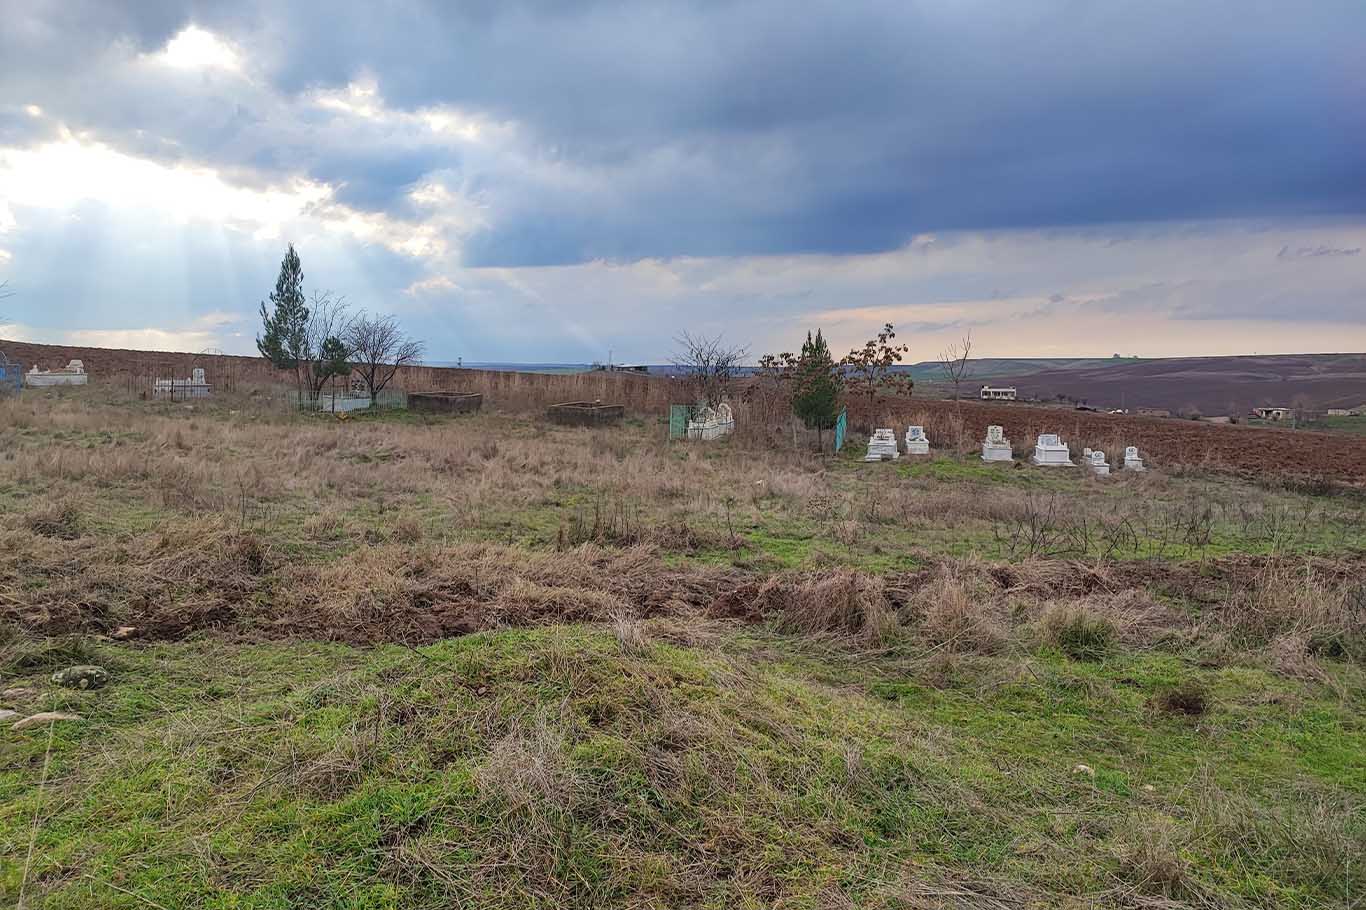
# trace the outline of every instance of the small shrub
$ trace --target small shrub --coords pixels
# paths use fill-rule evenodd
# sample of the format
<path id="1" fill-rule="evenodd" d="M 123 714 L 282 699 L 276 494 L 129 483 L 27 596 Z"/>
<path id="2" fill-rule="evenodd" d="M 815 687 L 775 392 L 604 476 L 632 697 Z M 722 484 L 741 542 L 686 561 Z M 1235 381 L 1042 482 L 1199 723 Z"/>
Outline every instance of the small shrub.
<path id="1" fill-rule="evenodd" d="M 1060 604 L 1050 609 L 1043 617 L 1042 626 L 1045 636 L 1071 658 L 1078 660 L 1100 660 L 1109 652 L 1116 638 L 1117 630 L 1112 620 L 1082 605 L 1070 604 Z"/>
<path id="2" fill-rule="evenodd" d="M 395 522 L 392 529 L 392 537 L 394 541 L 406 544 L 416 544 L 424 538 L 424 529 L 422 523 L 415 516 L 405 515 Z"/>
<path id="3" fill-rule="evenodd" d="M 760 589 L 759 600 L 780 603 L 782 625 L 790 630 L 806 633 L 832 633 L 861 638 L 873 642 L 880 642 L 886 639 L 898 625 L 896 616 L 887 599 L 880 579 L 848 571 L 837 571 L 828 575 L 793 584 L 771 580 Z"/>
<path id="4" fill-rule="evenodd" d="M 632 656 L 641 656 L 649 652 L 650 640 L 640 619 L 623 611 L 615 614 L 611 621 L 611 629 L 620 646 L 623 653 Z"/>
<path id="5" fill-rule="evenodd" d="M 82 515 L 76 507 L 68 503 L 60 504 L 33 512 L 25 517 L 25 525 L 32 533 L 49 538 L 67 540 L 73 540 L 82 536 L 84 524 Z"/>
<path id="6" fill-rule="evenodd" d="M 970 651 L 985 654 L 997 653 L 1006 641 L 1004 622 L 993 610 L 993 605 L 985 592 L 970 590 L 969 580 L 956 573 L 942 575 L 920 592 L 918 599 L 922 602 L 923 630 L 930 641 L 954 651 Z"/>
<path id="7" fill-rule="evenodd" d="M 1189 862 L 1182 856 L 1177 842 L 1179 833 L 1174 823 L 1164 818 L 1132 822 L 1123 836 L 1127 843 L 1120 858 L 1120 867 L 1125 877 L 1142 892 L 1160 894 L 1167 897 L 1179 896 L 1184 893 L 1191 874 Z"/>

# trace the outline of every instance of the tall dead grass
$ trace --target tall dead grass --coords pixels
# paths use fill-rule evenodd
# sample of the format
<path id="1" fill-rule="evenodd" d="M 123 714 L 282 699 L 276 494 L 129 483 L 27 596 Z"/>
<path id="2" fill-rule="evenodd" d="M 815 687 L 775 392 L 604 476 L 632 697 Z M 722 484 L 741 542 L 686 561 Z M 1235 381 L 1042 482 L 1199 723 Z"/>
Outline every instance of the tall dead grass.
<path id="1" fill-rule="evenodd" d="M 828 574 L 794 579 L 772 578 L 759 588 L 758 598 L 765 612 L 777 616 L 782 627 L 805 634 L 826 634 L 851 638 L 873 645 L 884 643 L 899 625 L 895 612 L 887 598 L 881 578 L 851 571 L 835 571 Z"/>

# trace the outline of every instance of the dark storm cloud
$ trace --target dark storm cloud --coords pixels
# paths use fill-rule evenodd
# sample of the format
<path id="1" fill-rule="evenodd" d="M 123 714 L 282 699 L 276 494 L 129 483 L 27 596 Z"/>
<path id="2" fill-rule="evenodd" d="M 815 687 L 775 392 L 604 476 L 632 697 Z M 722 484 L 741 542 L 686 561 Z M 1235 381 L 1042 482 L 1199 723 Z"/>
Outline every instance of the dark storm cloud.
<path id="1" fill-rule="evenodd" d="M 488 225 L 463 245 L 466 265 L 531 265 L 689 255 L 866 251 L 896 247 L 918 232 L 1240 216 L 1361 213 L 1366 207 L 1365 6 L 1359 0 L 1103 3 L 1060 1 L 1027 3 L 743 0 L 665 4 L 636 2 L 311 3 L 139 3 L 38 4 L 0 28 L 6 67 L 0 90 L 146 153 L 282 174 L 295 170 L 341 187 L 339 199 L 359 208 L 403 215 L 403 193 L 431 171 L 453 175 L 488 207 Z M 517 160 L 473 159 L 414 140 L 396 144 L 378 135 L 346 136 L 337 126 L 291 113 L 289 99 L 370 76 L 390 109 L 448 105 L 517 127 Z M 152 52 L 191 20 L 234 41 L 265 84 L 107 75 L 111 46 Z M 6 133 L 45 127 L 19 119 Z"/>

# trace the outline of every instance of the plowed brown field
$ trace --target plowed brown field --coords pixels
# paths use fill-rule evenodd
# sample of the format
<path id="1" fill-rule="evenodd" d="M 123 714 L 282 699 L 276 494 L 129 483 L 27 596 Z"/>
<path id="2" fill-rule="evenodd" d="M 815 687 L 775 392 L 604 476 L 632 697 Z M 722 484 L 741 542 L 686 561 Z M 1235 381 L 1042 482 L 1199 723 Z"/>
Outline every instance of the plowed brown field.
<path id="1" fill-rule="evenodd" d="M 967 442 L 984 438 L 987 424 L 1003 425 L 1018 458 L 1027 457 L 1039 432 L 1058 432 L 1077 454 L 1084 445 L 1105 450 L 1113 466 L 1123 459 L 1123 446 L 1136 445 L 1150 465 L 1203 465 L 1232 471 L 1254 478 L 1321 478 L 1366 487 L 1366 438 L 1331 433 L 1213 424 L 1168 418 L 1154 418 L 1022 405 L 918 399 L 882 398 L 870 405 L 864 400 L 851 401 L 850 413 L 857 426 L 871 413 L 881 427 L 894 422 L 899 436 L 907 423 L 924 423 L 934 445 L 947 444 L 956 437 L 956 422 L 960 416 Z"/>

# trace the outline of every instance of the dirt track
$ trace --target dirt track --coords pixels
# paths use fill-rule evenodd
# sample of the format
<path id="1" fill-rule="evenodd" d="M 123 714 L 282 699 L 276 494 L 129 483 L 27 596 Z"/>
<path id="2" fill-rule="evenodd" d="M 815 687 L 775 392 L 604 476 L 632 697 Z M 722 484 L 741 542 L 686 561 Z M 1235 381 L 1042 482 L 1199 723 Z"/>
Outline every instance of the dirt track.
<path id="1" fill-rule="evenodd" d="M 969 440 L 981 440 L 989 423 L 1003 426 L 1018 458 L 1026 458 L 1040 432 L 1058 432 L 1077 454 L 1085 446 L 1105 450 L 1113 465 L 1122 458 L 1125 445 L 1137 445 L 1145 459 L 1154 465 L 1204 465 L 1237 472 L 1252 478 L 1292 477 L 1302 479 L 1319 478 L 1366 487 L 1366 438 L 1329 433 L 1219 425 L 1169 418 L 1154 418 L 1009 404 L 991 404 L 923 399 L 878 399 L 871 408 L 878 421 L 893 418 L 901 433 L 908 422 L 923 422 L 935 445 L 953 438 L 955 415 L 961 414 L 964 431 Z M 850 408 L 854 420 L 869 413 L 868 403 L 855 401 Z"/>

